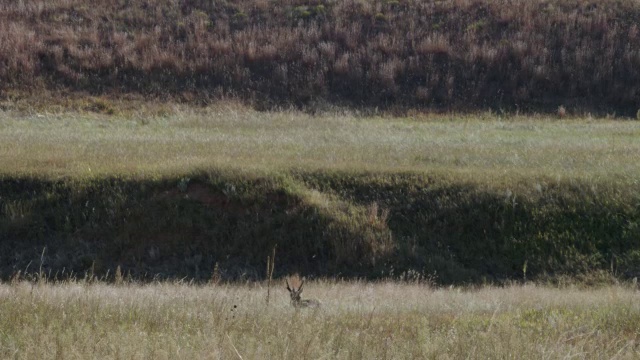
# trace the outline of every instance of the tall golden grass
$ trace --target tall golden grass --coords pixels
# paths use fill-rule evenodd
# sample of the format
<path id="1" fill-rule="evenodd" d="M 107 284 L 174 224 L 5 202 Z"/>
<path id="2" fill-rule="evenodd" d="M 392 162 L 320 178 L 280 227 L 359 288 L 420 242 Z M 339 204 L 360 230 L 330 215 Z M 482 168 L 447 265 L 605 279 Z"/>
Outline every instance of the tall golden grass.
<path id="1" fill-rule="evenodd" d="M 535 285 L 476 288 L 434 288 L 410 283 L 313 281 L 305 285 L 305 292 L 322 300 L 324 307 L 313 309 L 296 309 L 289 304 L 288 295 L 280 281 L 269 306 L 264 303 L 265 284 L 201 286 L 176 283 L 132 284 L 116 287 L 98 282 L 88 283 L 71 281 L 59 284 L 18 282 L 12 285 L 0 284 L 0 357 L 16 359 L 109 359 L 128 358 L 179 359 L 321 359 L 362 359 L 469 358 L 484 359 L 507 358 L 530 359 L 601 358 L 634 359 L 639 357 L 640 315 L 637 289 L 623 285 L 584 289 L 575 287 L 555 288 Z"/>

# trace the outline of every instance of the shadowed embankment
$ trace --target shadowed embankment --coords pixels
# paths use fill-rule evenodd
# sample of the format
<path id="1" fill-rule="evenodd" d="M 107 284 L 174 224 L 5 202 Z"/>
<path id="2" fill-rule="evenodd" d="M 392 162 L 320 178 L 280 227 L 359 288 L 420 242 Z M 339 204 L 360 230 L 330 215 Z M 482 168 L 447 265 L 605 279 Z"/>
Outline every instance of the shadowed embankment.
<path id="1" fill-rule="evenodd" d="M 637 276 L 640 265 L 640 201 L 637 191 L 612 185 L 597 187 L 576 181 L 530 180 L 505 189 L 467 182 L 453 181 L 445 176 L 396 173 L 307 172 L 294 170 L 276 175 L 255 175 L 230 171 L 192 173 L 187 177 L 149 179 L 111 178 L 47 180 L 4 176 L 0 181 L 0 239 L 1 275 L 6 280 L 18 271 L 35 273 L 41 268 L 50 278 L 83 277 L 88 273 L 109 278 L 119 265 L 123 273 L 135 279 L 170 278 L 210 279 L 216 262 L 222 279 L 233 280 L 263 278 L 267 256 L 277 244 L 275 276 L 297 271 L 308 276 L 434 278 L 439 284 L 529 278 L 551 275 L 580 275 L 603 269 L 623 278 Z"/>

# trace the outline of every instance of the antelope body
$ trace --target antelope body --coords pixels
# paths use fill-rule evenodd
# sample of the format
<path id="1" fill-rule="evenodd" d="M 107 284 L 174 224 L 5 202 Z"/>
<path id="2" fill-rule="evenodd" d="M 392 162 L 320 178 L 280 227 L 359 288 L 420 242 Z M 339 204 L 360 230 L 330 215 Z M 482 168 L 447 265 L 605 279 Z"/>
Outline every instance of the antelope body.
<path id="1" fill-rule="evenodd" d="M 295 287 L 290 287 L 288 280 L 285 280 L 287 286 L 287 290 L 289 291 L 291 299 L 291 303 L 295 308 L 320 307 L 321 305 L 320 301 L 313 299 L 301 299 L 301 294 L 303 289 L 304 279 L 301 283 L 297 290 Z"/>

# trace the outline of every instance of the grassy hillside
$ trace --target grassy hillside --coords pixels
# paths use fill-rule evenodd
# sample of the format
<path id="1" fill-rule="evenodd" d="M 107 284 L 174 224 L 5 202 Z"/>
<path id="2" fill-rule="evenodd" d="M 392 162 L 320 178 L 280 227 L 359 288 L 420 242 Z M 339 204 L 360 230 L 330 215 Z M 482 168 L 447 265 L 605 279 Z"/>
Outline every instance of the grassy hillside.
<path id="1" fill-rule="evenodd" d="M 568 288 L 558 289 L 536 286 L 510 286 L 503 288 L 482 288 L 477 290 L 435 289 L 416 284 L 379 283 L 307 282 L 303 295 L 320 299 L 324 305 L 320 309 L 295 311 L 288 303 L 288 296 L 281 282 L 272 290 L 269 307 L 264 302 L 266 289 L 259 286 L 190 286 L 183 284 L 124 285 L 120 287 L 79 282 L 53 285 L 20 283 L 0 286 L 0 331 L 0 357 L 19 359 L 79 359 L 98 358 L 209 359 L 213 358 L 276 359 L 347 359 L 476 358 L 563 359 L 569 357 L 588 359 L 598 358 L 635 359 L 639 356 L 640 311 L 637 290 L 620 286 L 585 289 Z"/>
<path id="2" fill-rule="evenodd" d="M 12 112 L 0 113 L 0 254 L 4 279 L 20 271 L 33 272 L 42 267 L 49 276 L 83 276 L 88 270 L 103 276 L 118 266 L 135 278 L 188 276 L 208 280 L 216 263 L 225 279 L 262 278 L 270 250 L 277 245 L 276 276 L 298 271 L 305 274 L 378 277 L 433 277 L 441 283 L 462 282 L 568 274 L 573 276 L 603 270 L 622 277 L 639 276 L 640 252 L 639 130 L 636 122 L 584 119 L 563 120 L 515 118 L 439 117 L 392 119 L 355 117 L 350 115 L 313 117 L 294 112 L 258 113 L 237 107 L 194 110 L 178 107 L 163 116 L 131 115 L 124 117 L 78 113 L 26 115 Z"/>
<path id="3" fill-rule="evenodd" d="M 303 0 L 181 1 L 153 0 L 111 1 L 54 0 L 21 2 L 0 1 L 0 97 L 11 98 L 27 92 L 39 93 L 46 89 L 120 95 L 134 93 L 146 96 L 170 96 L 194 103 L 221 96 L 236 96 L 261 107 L 292 104 L 322 109 L 325 103 L 402 109 L 407 108 L 484 109 L 554 111 L 560 106 L 579 113 L 596 110 L 634 116 L 640 108 L 640 33 L 640 6 L 637 1 L 543 0 L 461 0 L 439 1 L 403 0 Z"/>

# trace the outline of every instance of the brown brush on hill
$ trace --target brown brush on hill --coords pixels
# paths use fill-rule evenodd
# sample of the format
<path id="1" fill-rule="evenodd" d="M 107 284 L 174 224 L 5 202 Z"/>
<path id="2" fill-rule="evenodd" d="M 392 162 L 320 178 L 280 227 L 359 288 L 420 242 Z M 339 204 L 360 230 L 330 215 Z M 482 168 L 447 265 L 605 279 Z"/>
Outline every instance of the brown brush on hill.
<path id="1" fill-rule="evenodd" d="M 51 88 L 106 94 L 136 93 L 162 95 L 200 94 L 184 98 L 234 95 L 264 106 L 290 104 L 312 106 L 325 102 L 382 107 L 431 107 L 451 109 L 488 108 L 545 109 L 552 114 L 560 104 L 572 108 L 598 108 L 634 116 L 640 107 L 640 56 L 639 5 L 638 1 L 599 1 L 461 0 L 430 2 L 418 0 L 327 1 L 247 0 L 229 2 L 138 0 L 123 2 L 99 1 L 90 5 L 80 0 L 52 0 L 36 4 L 11 1 L 0 1 L 0 91 Z"/>

